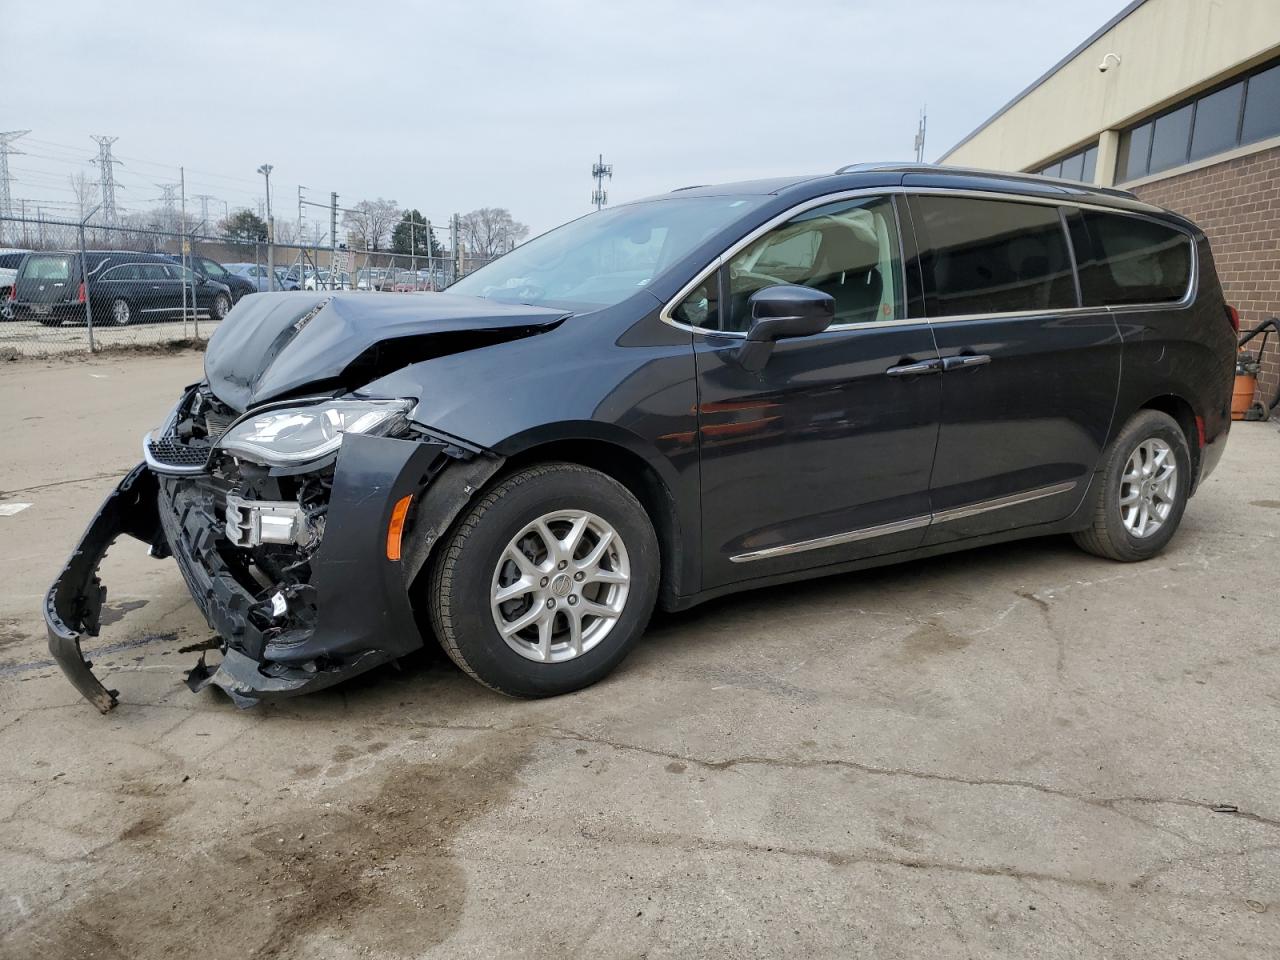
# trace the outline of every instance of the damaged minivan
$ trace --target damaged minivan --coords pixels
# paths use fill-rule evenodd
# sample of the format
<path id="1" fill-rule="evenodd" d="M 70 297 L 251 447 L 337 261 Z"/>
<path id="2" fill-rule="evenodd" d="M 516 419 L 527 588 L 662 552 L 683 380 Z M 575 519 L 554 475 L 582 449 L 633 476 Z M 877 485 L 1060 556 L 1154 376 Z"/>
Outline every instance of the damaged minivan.
<path id="1" fill-rule="evenodd" d="M 1087 551 L 1124 562 L 1153 557 L 1174 535 L 1188 500 L 1220 459 L 1227 438 L 1238 317 L 1224 302 L 1206 237 L 1190 222 L 1117 191 L 1044 178 L 912 165 L 858 165 L 824 176 L 691 188 L 589 214 L 528 243 L 438 293 L 295 292 L 245 297 L 209 340 L 204 372 L 142 444 L 142 460 L 106 499 L 47 596 L 45 613 L 53 656 L 78 690 L 104 713 L 117 703 L 82 656 L 81 638 L 98 634 L 105 594 L 97 569 L 110 544 L 125 533 L 174 561 L 221 648 L 214 663 L 201 659 L 187 677 L 192 690 L 214 684 L 241 706 L 325 687 L 410 653 L 433 637 L 468 675 L 500 692 L 528 698 L 574 691 L 607 675 L 637 643 L 655 606 L 674 611 L 722 594 L 1024 537 L 1068 533 Z"/>

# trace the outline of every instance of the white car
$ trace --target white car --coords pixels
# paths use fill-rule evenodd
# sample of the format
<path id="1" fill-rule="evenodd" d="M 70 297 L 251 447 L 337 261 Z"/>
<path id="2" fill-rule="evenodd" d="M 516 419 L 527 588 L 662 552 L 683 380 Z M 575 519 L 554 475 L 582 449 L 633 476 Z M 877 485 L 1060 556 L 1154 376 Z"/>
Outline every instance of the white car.
<path id="1" fill-rule="evenodd" d="M 15 282 L 17 271 L 24 256 L 31 251 L 21 249 L 9 248 L 0 248 L 0 315 L 5 319 L 10 319 L 9 297 Z"/>

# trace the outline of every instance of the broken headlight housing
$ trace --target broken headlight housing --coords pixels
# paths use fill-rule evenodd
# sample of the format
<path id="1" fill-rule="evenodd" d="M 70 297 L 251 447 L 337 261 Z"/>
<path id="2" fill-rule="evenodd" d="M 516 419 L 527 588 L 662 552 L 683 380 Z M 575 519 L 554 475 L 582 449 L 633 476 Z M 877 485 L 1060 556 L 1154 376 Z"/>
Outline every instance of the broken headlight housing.
<path id="1" fill-rule="evenodd" d="M 401 423 L 413 404 L 409 400 L 338 399 L 302 406 L 281 407 L 248 415 L 229 428 L 216 445 L 223 452 L 248 461 L 274 467 L 292 467 L 316 461 L 338 450 L 345 432 L 378 436 L 388 434 Z"/>

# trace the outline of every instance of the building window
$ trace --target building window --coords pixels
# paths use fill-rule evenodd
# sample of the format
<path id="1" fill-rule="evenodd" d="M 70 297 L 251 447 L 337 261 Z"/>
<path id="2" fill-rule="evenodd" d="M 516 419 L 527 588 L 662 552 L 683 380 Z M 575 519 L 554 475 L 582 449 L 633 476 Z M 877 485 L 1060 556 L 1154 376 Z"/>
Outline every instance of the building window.
<path id="1" fill-rule="evenodd" d="M 1158 173 L 1280 134 L 1280 64 L 1273 64 L 1208 92 L 1186 100 L 1155 117 L 1122 132 L 1116 168 L 1117 180 L 1123 182 Z"/>
<path id="2" fill-rule="evenodd" d="M 1068 156 L 1055 161 L 1040 169 L 1034 171 L 1036 174 L 1061 178 L 1088 183 L 1092 183 L 1096 172 L 1097 142 Z"/>

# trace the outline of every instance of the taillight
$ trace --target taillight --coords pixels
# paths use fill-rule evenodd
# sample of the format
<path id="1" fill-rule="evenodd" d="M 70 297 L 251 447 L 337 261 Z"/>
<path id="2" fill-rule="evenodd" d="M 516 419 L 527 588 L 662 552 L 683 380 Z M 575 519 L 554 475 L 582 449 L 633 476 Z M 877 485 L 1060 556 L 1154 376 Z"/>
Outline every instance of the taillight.
<path id="1" fill-rule="evenodd" d="M 1237 309 L 1230 305 L 1225 306 L 1227 318 L 1234 332 L 1239 333 L 1240 327 L 1240 317 Z"/>
<path id="2" fill-rule="evenodd" d="M 86 292 L 85 283 L 81 282 L 78 287 L 77 300 L 78 303 L 84 303 L 86 300 Z"/>
<path id="3" fill-rule="evenodd" d="M 16 301 L 16 285 L 9 289 L 8 300 L 12 301 Z"/>

